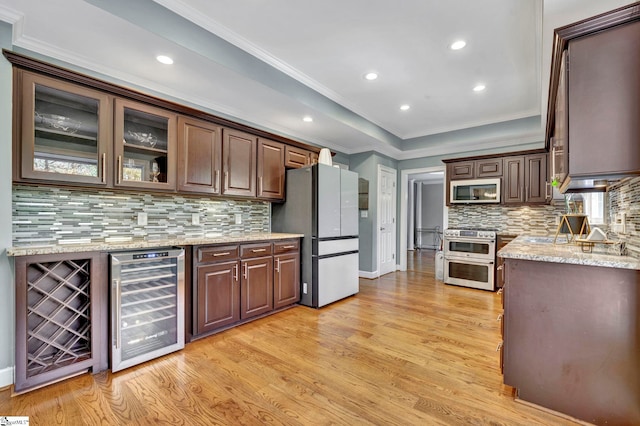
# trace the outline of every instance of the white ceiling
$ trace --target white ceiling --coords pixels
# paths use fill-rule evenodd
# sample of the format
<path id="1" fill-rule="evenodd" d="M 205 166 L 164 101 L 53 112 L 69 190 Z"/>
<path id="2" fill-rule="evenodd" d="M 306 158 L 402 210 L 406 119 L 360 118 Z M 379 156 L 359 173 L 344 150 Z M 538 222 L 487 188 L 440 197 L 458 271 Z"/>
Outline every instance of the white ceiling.
<path id="1" fill-rule="evenodd" d="M 95 74 L 273 132 L 349 154 L 373 150 L 400 159 L 536 143 L 542 145 L 544 134 L 540 116 L 544 116 L 553 28 L 629 3 L 613 0 L 404 0 L 395 3 L 387 0 L 328 0 L 313 2 L 286 0 L 0 0 L 0 19 L 13 24 L 14 49 Z M 174 66 L 161 65 L 154 60 L 158 53 L 174 57 Z M 450 43 L 462 37 L 468 45 L 460 51 L 449 50 Z M 379 78 L 372 82 L 362 79 L 369 70 L 379 72 Z M 477 94 L 472 89 L 478 83 L 486 84 L 486 90 Z M 314 117 L 312 124 L 301 121 L 305 114 Z M 410 111 L 399 111 L 400 104 L 411 104 Z"/>

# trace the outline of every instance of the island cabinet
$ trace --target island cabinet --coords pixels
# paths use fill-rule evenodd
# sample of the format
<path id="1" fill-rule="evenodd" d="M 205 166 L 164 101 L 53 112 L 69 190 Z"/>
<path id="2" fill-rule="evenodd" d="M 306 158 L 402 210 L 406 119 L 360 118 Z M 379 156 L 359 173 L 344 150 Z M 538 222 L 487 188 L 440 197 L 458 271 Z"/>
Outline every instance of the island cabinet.
<path id="1" fill-rule="evenodd" d="M 221 134 L 221 128 L 213 123 L 184 116 L 179 116 L 178 121 L 178 176 L 177 185 L 178 191 L 204 193 L 217 195 L 221 194 L 222 147 Z"/>
<path id="2" fill-rule="evenodd" d="M 95 373 L 108 369 L 108 307 L 107 254 L 92 252 L 87 253 L 23 256 L 15 258 L 16 307 L 15 316 L 15 392 L 20 393 L 88 371 Z"/>
<path id="3" fill-rule="evenodd" d="M 640 311 L 640 270 L 506 258 L 505 263 L 504 320 L 504 383 L 515 388 L 519 399 L 595 424 L 640 424 Z"/>
<path id="4" fill-rule="evenodd" d="M 112 98 L 105 93 L 26 71 L 14 69 L 15 105 L 14 113 L 17 125 L 14 130 L 14 180 L 63 182 L 87 185 L 106 186 L 110 181 L 112 169 L 110 165 L 112 149 Z"/>
<path id="5" fill-rule="evenodd" d="M 198 338 L 243 323 L 297 303 L 300 299 L 300 280 L 299 239 L 282 240 L 226 245 L 198 246 L 194 247 L 193 269 L 193 337 Z"/>
<path id="6" fill-rule="evenodd" d="M 257 149 L 257 137 L 251 134 L 231 129 L 223 128 L 223 170 L 223 195 L 256 197 L 256 171 Z"/>
<path id="7" fill-rule="evenodd" d="M 281 143 L 262 138 L 258 138 L 257 177 L 257 197 L 270 200 L 284 200 L 285 194 L 285 145 Z"/>

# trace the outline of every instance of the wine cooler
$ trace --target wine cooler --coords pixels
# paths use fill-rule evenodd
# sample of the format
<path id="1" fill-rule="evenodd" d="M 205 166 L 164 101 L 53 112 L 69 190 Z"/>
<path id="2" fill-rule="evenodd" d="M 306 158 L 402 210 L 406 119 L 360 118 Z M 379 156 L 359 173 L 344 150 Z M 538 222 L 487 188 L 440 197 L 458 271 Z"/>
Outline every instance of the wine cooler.
<path id="1" fill-rule="evenodd" d="M 166 354 L 184 348 L 184 249 L 159 249 L 158 250 L 121 253 L 111 253 L 111 307 L 112 335 L 111 370 L 115 372 Z"/>

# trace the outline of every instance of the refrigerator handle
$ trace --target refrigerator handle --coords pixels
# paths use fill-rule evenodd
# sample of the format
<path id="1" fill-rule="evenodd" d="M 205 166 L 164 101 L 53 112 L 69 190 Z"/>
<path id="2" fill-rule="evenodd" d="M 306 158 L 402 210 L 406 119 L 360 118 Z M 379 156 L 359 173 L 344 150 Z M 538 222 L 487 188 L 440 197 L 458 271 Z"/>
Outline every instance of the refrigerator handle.
<path id="1" fill-rule="evenodd" d="M 116 338 L 115 347 L 116 349 L 120 348 L 121 344 L 121 326 L 122 328 L 121 319 L 121 303 L 120 280 L 114 279 L 112 283 L 112 300 L 115 301 L 115 321 L 114 327 L 116 331 Z"/>

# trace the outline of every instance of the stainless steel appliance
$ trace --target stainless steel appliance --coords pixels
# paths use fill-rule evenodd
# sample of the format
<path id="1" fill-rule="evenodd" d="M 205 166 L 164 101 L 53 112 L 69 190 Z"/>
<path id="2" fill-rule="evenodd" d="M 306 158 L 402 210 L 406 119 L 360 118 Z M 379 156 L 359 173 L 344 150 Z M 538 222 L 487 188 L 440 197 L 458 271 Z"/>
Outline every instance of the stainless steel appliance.
<path id="1" fill-rule="evenodd" d="M 495 287 L 495 270 L 494 266 L 496 250 L 496 232 L 492 230 L 464 229 L 447 229 L 444 233 L 444 283 L 493 291 Z"/>
<path id="2" fill-rule="evenodd" d="M 111 315 L 112 329 L 111 367 L 114 372 L 177 350 L 184 348 L 184 250 L 168 248 L 149 251 L 110 253 L 111 269 Z"/>
<path id="3" fill-rule="evenodd" d="M 486 179 L 464 180 L 451 180 L 450 185 L 450 203 L 500 203 L 501 182 L 501 178 L 484 178 Z"/>
<path id="4" fill-rule="evenodd" d="M 320 307 L 357 293 L 359 288 L 358 189 L 358 173 L 321 164 L 287 171 L 286 188 L 287 199 L 284 204 L 272 206 L 272 231 L 277 232 L 288 232 L 304 234 L 301 249 L 301 275 L 302 281 L 301 304 L 313 307 Z"/>

